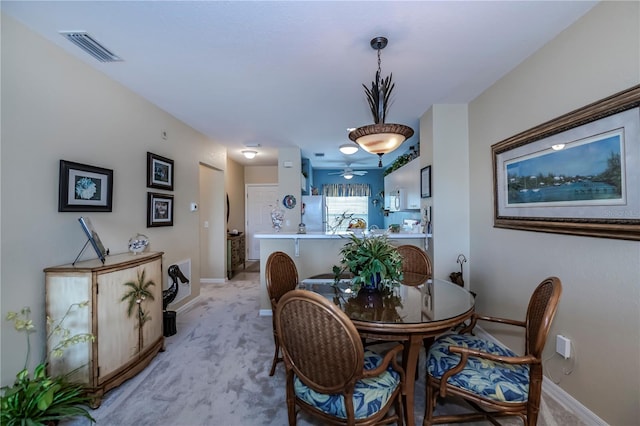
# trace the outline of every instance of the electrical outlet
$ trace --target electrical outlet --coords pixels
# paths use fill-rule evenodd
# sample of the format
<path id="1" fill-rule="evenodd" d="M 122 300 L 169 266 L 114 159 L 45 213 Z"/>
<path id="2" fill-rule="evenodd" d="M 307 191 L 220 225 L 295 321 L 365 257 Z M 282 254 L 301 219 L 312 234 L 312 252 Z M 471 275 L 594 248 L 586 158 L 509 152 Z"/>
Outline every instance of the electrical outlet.
<path id="1" fill-rule="evenodd" d="M 556 346 L 556 352 L 561 355 L 566 359 L 570 358 L 571 352 L 571 340 L 561 335 L 557 335 Z"/>

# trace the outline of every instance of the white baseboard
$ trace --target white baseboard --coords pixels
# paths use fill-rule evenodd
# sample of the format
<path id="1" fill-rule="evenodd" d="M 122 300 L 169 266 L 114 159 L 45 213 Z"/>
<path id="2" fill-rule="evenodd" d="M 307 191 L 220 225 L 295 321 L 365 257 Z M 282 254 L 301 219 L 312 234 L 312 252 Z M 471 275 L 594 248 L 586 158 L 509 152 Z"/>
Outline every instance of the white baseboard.
<path id="1" fill-rule="evenodd" d="M 182 313 L 189 309 L 199 301 L 201 297 L 200 295 L 197 296 L 175 310 L 178 314 Z"/>
<path id="2" fill-rule="evenodd" d="M 600 418 L 559 386 L 547 377 L 543 375 L 542 392 L 555 401 L 576 415 L 584 424 L 596 426 L 609 426 L 606 422 Z M 508 347 L 492 335 L 484 330 L 481 326 L 476 325 L 474 329 L 475 334 L 480 337 L 484 338 L 504 347 Z"/>
<path id="3" fill-rule="evenodd" d="M 259 316 L 273 316 L 272 310 L 270 309 L 260 309 L 259 312 Z"/>

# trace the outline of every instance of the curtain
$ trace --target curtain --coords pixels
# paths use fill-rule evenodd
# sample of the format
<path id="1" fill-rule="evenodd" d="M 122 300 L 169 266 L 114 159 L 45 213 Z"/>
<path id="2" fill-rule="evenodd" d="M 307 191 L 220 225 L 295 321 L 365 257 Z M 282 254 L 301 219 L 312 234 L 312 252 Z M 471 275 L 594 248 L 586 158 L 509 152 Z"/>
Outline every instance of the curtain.
<path id="1" fill-rule="evenodd" d="M 346 183 L 344 184 L 323 184 L 322 189 L 323 195 L 331 197 L 350 196 L 371 196 L 371 190 L 369 184 L 358 184 Z"/>

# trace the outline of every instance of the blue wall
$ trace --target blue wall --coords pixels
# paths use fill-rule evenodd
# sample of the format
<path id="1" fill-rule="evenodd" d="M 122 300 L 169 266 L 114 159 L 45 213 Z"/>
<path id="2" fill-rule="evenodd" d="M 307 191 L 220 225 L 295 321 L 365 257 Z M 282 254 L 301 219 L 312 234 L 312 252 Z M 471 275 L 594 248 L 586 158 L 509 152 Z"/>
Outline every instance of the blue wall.
<path id="1" fill-rule="evenodd" d="M 328 173 L 337 172 L 341 172 L 343 169 L 313 169 L 313 186 L 318 189 L 320 195 L 322 195 L 322 185 L 336 183 L 340 184 L 347 183 L 369 184 L 371 187 L 371 194 L 369 208 L 369 214 L 367 222 L 368 227 L 375 225 L 379 228 L 385 228 L 385 224 L 383 212 L 384 202 L 382 194 L 384 190 L 384 178 L 383 174 L 384 169 L 367 169 L 368 173 L 363 176 L 355 176 L 348 181 L 339 175 L 328 175 Z M 377 204 L 373 204 L 373 200 L 377 200 Z"/>

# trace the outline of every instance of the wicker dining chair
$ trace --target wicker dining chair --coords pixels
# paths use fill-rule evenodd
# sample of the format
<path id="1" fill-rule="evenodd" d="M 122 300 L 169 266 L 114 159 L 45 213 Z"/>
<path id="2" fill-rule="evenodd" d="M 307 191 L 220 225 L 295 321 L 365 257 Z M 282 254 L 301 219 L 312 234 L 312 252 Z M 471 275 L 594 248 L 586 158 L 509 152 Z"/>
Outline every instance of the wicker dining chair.
<path id="1" fill-rule="evenodd" d="M 426 279 L 432 278 L 433 269 L 431 260 L 426 252 L 417 246 L 411 245 L 401 245 L 396 248 L 403 258 L 402 269 L 404 278 L 402 282 L 404 285 L 415 286 L 425 283 Z"/>
<path id="2" fill-rule="evenodd" d="M 423 424 L 464 422 L 485 419 L 499 425 L 493 417 L 519 416 L 527 426 L 536 424 L 540 406 L 542 379 L 542 353 L 552 321 L 556 312 L 562 290 L 561 281 L 555 277 L 550 277 L 541 282 L 532 294 L 524 321 L 505 319 L 474 314 L 469 327 L 461 332 L 468 332 L 481 320 L 522 327 L 525 329 L 525 353 L 520 357 L 508 349 L 492 342 L 469 334 L 448 334 L 438 337 L 430 348 L 427 357 L 427 373 L 426 410 Z M 450 395 L 459 396 L 468 402 L 477 412 L 454 415 L 433 416 L 437 396 L 445 397 Z"/>
<path id="3" fill-rule="evenodd" d="M 275 324 L 275 313 L 277 304 L 281 297 L 286 293 L 297 288 L 299 279 L 297 269 L 294 262 L 289 255 L 281 251 L 277 251 L 270 254 L 266 262 L 265 275 L 266 286 L 271 304 L 272 312 L 272 321 L 275 351 L 271 369 L 269 375 L 273 376 L 275 372 L 276 364 L 282 360 L 280 353 L 280 347 Z"/>
<path id="4" fill-rule="evenodd" d="M 388 351 L 384 357 L 372 351 L 365 351 L 356 328 L 348 316 L 329 300 L 321 295 L 307 290 L 295 290 L 285 294 L 278 303 L 276 311 L 276 325 L 286 369 L 286 396 L 289 425 L 296 425 L 298 411 L 296 407 L 320 419 L 322 424 L 355 425 L 370 425 L 394 423 L 403 425 L 402 390 L 404 386 L 404 372 L 396 359 L 403 349 L 402 345 L 396 345 Z"/>

